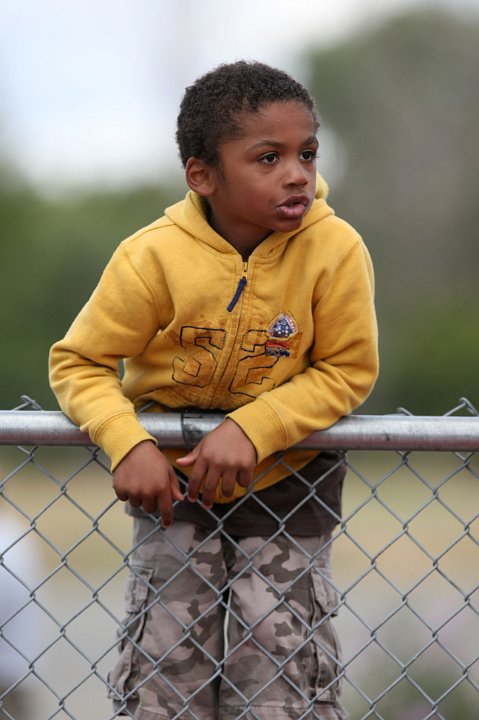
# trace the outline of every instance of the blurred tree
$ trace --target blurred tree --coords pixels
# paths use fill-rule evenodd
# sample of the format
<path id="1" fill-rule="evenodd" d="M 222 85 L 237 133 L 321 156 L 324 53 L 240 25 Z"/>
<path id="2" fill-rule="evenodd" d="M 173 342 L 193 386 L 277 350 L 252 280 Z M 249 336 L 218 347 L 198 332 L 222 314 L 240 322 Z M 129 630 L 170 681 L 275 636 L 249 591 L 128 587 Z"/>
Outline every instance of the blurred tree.
<path id="1" fill-rule="evenodd" d="M 317 99 L 327 137 L 330 132 L 335 134 L 341 151 L 342 170 L 332 188 L 332 203 L 339 215 L 349 220 L 363 235 L 373 255 L 377 277 L 377 303 L 380 325 L 382 372 L 375 392 L 365 408 L 387 413 L 399 404 L 419 413 L 443 413 L 458 401 L 458 392 L 478 403 L 479 383 L 476 379 L 479 356 L 477 269 L 479 262 L 479 246 L 476 239 L 479 216 L 476 190 L 479 185 L 479 144 L 476 137 L 479 124 L 479 84 L 476 77 L 479 64 L 479 15 L 466 18 L 430 9 L 397 17 L 386 24 L 325 51 L 310 51 L 308 58 L 310 70 L 309 84 Z"/>
<path id="2" fill-rule="evenodd" d="M 0 320 L 2 352 L 0 356 L 0 408 L 6 409 L 16 406 L 22 393 L 30 395 L 44 407 L 56 408 L 56 403 L 48 386 L 47 373 L 47 358 L 50 345 L 64 334 L 72 320 L 91 293 L 106 263 L 116 246 L 122 239 L 161 215 L 165 207 L 175 201 L 182 189 L 142 187 L 121 191 L 104 191 L 85 196 L 71 195 L 53 200 L 47 199 L 16 183 L 13 190 L 0 190 L 0 221 L 2 229 L 2 254 L 0 288 Z"/>

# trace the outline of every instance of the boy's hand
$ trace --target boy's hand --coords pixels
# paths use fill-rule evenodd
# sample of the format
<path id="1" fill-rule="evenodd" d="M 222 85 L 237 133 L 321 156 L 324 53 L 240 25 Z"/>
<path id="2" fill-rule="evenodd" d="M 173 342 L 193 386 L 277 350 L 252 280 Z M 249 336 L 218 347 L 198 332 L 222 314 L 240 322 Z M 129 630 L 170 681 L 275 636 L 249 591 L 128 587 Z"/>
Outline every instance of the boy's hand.
<path id="1" fill-rule="evenodd" d="M 197 500 L 202 482 L 202 502 L 205 507 L 212 507 L 217 486 L 220 480 L 223 494 L 228 497 L 233 496 L 235 481 L 245 488 L 253 481 L 253 471 L 256 464 L 256 451 L 254 446 L 239 426 L 233 420 L 226 418 L 217 428 L 204 437 L 190 453 L 176 461 L 181 466 L 188 466 L 193 465 L 189 480 L 188 493 L 188 499 L 193 502 Z"/>
<path id="2" fill-rule="evenodd" d="M 173 521 L 173 500 L 184 500 L 177 477 L 170 463 L 152 441 L 147 440 L 136 445 L 122 460 L 113 472 L 113 487 L 118 498 L 123 501 L 129 501 L 134 508 L 142 506 L 146 513 L 152 513 L 158 510 L 164 526 L 169 526 Z"/>

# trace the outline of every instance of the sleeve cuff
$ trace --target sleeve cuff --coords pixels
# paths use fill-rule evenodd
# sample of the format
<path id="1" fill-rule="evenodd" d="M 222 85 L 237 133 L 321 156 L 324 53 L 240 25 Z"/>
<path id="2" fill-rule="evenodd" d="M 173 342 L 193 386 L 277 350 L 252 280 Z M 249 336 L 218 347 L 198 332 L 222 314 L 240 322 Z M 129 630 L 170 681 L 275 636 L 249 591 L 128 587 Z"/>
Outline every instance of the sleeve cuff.
<path id="1" fill-rule="evenodd" d="M 120 462 L 134 446 L 146 440 L 152 441 L 156 444 L 155 438 L 146 431 L 133 413 L 125 413 L 114 417 L 104 422 L 96 431 L 92 439 L 94 443 L 101 447 L 111 460 L 111 471 L 113 471 Z"/>
<path id="2" fill-rule="evenodd" d="M 267 402 L 259 398 L 252 402 L 237 409 L 227 415 L 231 419 L 238 424 L 253 444 L 256 450 L 258 464 L 275 452 L 287 449 L 288 445 L 287 433 L 279 417 Z"/>

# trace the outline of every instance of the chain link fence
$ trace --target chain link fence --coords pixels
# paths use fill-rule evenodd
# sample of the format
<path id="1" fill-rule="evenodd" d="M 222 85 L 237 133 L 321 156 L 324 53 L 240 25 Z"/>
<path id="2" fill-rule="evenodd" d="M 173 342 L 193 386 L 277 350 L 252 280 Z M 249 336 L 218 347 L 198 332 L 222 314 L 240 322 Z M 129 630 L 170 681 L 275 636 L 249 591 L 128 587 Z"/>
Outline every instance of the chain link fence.
<path id="1" fill-rule="evenodd" d="M 476 720 L 479 706 L 479 462 L 479 416 L 470 402 L 464 400 L 442 417 L 414 417 L 402 409 L 391 416 L 353 416 L 342 420 L 329 430 L 313 434 L 300 447 L 339 450 L 347 471 L 343 497 L 343 515 L 334 532 L 332 546 L 336 605 L 329 611 L 343 647 L 341 663 L 342 701 L 351 719 L 410 720 Z M 106 720 L 115 716 L 108 696 L 108 672 L 116 659 L 116 635 L 124 630 L 123 598 L 131 543 L 131 520 L 113 494 L 106 458 L 60 412 L 45 412 L 26 396 L 20 407 L 0 414 L 0 718 L 11 720 Z M 164 446 L 187 447 L 221 420 L 216 416 L 149 416 L 141 420 Z M 190 718 L 187 697 L 182 711 L 174 717 Z M 257 718 L 252 709 L 237 717 Z"/>

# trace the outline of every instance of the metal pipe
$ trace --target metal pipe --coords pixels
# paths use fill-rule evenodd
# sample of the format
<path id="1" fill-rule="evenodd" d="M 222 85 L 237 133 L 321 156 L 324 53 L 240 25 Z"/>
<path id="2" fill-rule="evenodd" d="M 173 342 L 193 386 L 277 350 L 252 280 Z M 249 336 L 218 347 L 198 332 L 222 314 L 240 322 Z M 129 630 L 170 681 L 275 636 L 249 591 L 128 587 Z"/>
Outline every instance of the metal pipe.
<path id="1" fill-rule="evenodd" d="M 330 428 L 315 432 L 296 446 L 304 449 L 457 451 L 473 452 L 479 450 L 479 416 L 413 416 L 396 414 L 379 416 L 371 415 L 354 415 L 343 418 Z M 55 446 L 84 446 L 93 444 L 87 434 L 81 432 L 61 411 L 39 411 L 22 410 L 18 411 L 0 411 L 0 445 Z M 195 445 L 205 435 L 219 425 L 223 418 L 221 413 L 186 412 L 182 413 L 140 413 L 139 418 L 144 428 L 157 439 L 160 446 L 181 448 Z"/>

